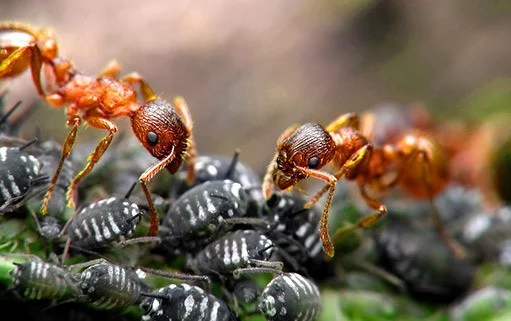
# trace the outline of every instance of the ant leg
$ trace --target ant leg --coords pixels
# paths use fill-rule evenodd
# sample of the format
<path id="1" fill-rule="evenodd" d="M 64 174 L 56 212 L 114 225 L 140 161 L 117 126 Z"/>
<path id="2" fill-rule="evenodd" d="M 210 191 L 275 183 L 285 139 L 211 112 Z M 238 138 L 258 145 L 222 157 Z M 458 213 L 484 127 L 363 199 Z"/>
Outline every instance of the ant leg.
<path id="1" fill-rule="evenodd" d="M 441 217 L 435 204 L 433 200 L 432 183 L 430 179 L 432 175 L 428 175 L 428 173 L 432 173 L 432 167 L 431 162 L 424 151 L 419 151 L 418 156 L 420 160 L 423 165 L 423 173 L 424 181 L 426 184 L 432 209 L 431 216 L 433 225 L 436 230 L 441 237 L 444 242 L 451 250 L 457 258 L 464 258 L 466 254 L 465 249 L 455 240 L 450 236 L 443 225 Z"/>
<path id="2" fill-rule="evenodd" d="M 320 238 L 322 242 L 325 253 L 330 257 L 334 257 L 334 247 L 330 236 L 328 230 L 328 216 L 331 203 L 335 190 L 337 181 L 336 177 L 329 173 L 323 171 L 306 168 L 297 166 L 298 170 L 305 174 L 327 182 L 327 184 L 324 189 L 328 192 L 327 198 L 325 202 L 322 214 L 320 221 Z M 317 199 L 309 201 L 304 205 L 306 209 L 314 204 L 312 201 L 317 202 Z"/>
<path id="3" fill-rule="evenodd" d="M 362 196 L 367 204 L 372 208 L 377 210 L 378 212 L 372 214 L 364 217 L 359 220 L 356 224 L 343 227 L 339 229 L 335 232 L 334 239 L 335 242 L 339 240 L 343 236 L 348 233 L 357 229 L 366 228 L 373 224 L 387 213 L 387 207 L 379 201 L 372 198 L 368 195 L 363 185 L 359 185 L 359 189 Z"/>
<path id="4" fill-rule="evenodd" d="M 107 65 L 101 70 L 97 76 L 99 78 L 105 77 L 106 78 L 110 78 L 117 79 L 120 73 L 121 67 L 120 63 L 115 59 L 109 61 Z"/>
<path id="5" fill-rule="evenodd" d="M 269 199 L 273 191 L 274 185 L 272 174 L 277 170 L 277 163 L 278 152 L 276 152 L 273 158 L 267 167 L 267 171 L 263 179 L 262 190 L 265 199 Z M 300 126 L 297 124 L 293 124 L 286 129 L 279 137 L 277 141 L 277 146 L 280 146 L 284 140 L 285 140 Z"/>
<path id="6" fill-rule="evenodd" d="M 148 235 L 151 236 L 155 236 L 158 234 L 159 222 L 158 214 L 153 201 L 150 193 L 147 188 L 147 184 L 154 176 L 168 165 L 175 158 L 174 147 L 173 145 L 172 148 L 168 156 L 161 160 L 157 163 L 148 168 L 139 178 L 140 183 L 147 200 L 149 208 L 151 220 L 151 224 Z"/>
<path id="7" fill-rule="evenodd" d="M 100 141 L 93 152 L 88 156 L 87 163 L 84 169 L 77 174 L 73 179 L 67 190 L 66 197 L 68 201 L 68 207 L 74 208 L 75 191 L 76 187 L 83 177 L 91 171 L 96 163 L 100 160 L 102 156 L 109 146 L 112 140 L 114 135 L 118 129 L 116 125 L 108 119 L 96 117 L 86 118 L 86 123 L 95 128 L 108 130 L 109 133 Z"/>
<path id="8" fill-rule="evenodd" d="M 338 180 L 346 175 L 349 177 L 355 177 L 361 163 L 365 160 L 370 159 L 372 152 L 372 145 L 366 145 L 359 149 L 339 170 L 334 176 Z M 315 195 L 305 205 L 306 208 L 310 207 L 320 199 L 329 189 L 329 185 L 326 185 Z"/>
<path id="9" fill-rule="evenodd" d="M 72 149 L 76 139 L 77 130 L 82 120 L 77 116 L 71 116 L 68 120 L 68 124 L 73 123 L 71 131 L 69 132 L 63 145 L 61 158 L 55 173 L 50 183 L 47 191 L 43 200 L 41 208 L 41 214 L 46 216 L 47 212 L 47 208 L 53 191 L 56 185 L 62 168 L 65 160 L 69 155 Z"/>
<path id="10" fill-rule="evenodd" d="M 138 83 L 140 86 L 141 91 L 144 98 L 145 102 L 151 101 L 157 98 L 157 96 L 146 81 L 145 80 L 139 73 L 135 72 L 131 72 L 123 77 L 121 80 L 126 82 L 130 84 L 131 85 Z"/>
<path id="11" fill-rule="evenodd" d="M 196 144 L 193 135 L 193 123 L 192 118 L 187 105 L 183 97 L 178 96 L 174 98 L 173 103 L 174 108 L 175 107 L 176 111 L 183 121 L 186 127 L 190 133 L 190 137 L 188 138 L 187 159 L 187 180 L 190 187 L 195 181 L 195 163 L 197 155 Z"/>
<path id="12" fill-rule="evenodd" d="M 12 76 L 20 73 L 20 70 L 14 70 L 15 65 L 23 60 L 26 60 L 30 58 L 30 65 L 32 77 L 34 83 L 38 92 L 42 96 L 44 96 L 40 75 L 42 67 L 42 59 L 40 51 L 36 45 L 29 45 L 31 46 L 22 47 L 16 50 L 12 53 L 5 59 L 4 59 L 0 65 L 0 79 Z"/>
<path id="13" fill-rule="evenodd" d="M 325 127 L 328 132 L 335 132 L 340 128 L 344 127 L 348 127 L 353 128 L 358 130 L 359 128 L 359 116 L 354 113 L 347 113 L 340 116 L 332 122 Z"/>

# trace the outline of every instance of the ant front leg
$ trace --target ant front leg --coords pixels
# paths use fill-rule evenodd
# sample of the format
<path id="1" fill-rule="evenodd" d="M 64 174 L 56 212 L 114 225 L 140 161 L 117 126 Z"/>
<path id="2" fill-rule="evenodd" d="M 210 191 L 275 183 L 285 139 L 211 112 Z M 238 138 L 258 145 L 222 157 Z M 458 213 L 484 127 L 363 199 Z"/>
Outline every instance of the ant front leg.
<path id="1" fill-rule="evenodd" d="M 66 195 L 68 202 L 68 207 L 74 208 L 74 204 L 75 194 L 76 187 L 83 177 L 89 173 L 93 168 L 96 163 L 100 160 L 102 156 L 109 146 L 112 140 L 114 135 L 118 130 L 117 126 L 114 123 L 107 119 L 98 117 L 90 117 L 86 119 L 87 124 L 95 128 L 107 130 L 109 132 L 98 144 L 93 152 L 88 156 L 87 163 L 84 169 L 77 174 L 73 179 L 71 183 L 68 188 Z"/>
<path id="2" fill-rule="evenodd" d="M 29 45 L 31 46 L 22 47 L 18 49 L 9 55 L 0 65 L 0 79 L 12 76 L 18 74 L 22 71 L 20 70 L 16 70 L 20 64 L 23 65 L 22 61 L 30 59 L 30 68 L 32 75 L 32 79 L 39 95 L 44 96 L 43 87 L 41 83 L 41 71 L 43 64 L 43 60 L 39 48 L 35 45 Z"/>
<path id="3" fill-rule="evenodd" d="M 327 184 L 323 190 L 328 191 L 327 199 L 326 199 L 320 221 L 320 238 L 322 242 L 325 253 L 330 257 L 334 257 L 334 247 L 330 236 L 328 230 L 328 216 L 331 203 L 335 190 L 337 179 L 331 174 L 323 171 L 306 168 L 297 166 L 297 169 L 304 174 L 327 182 Z M 316 199 L 313 199 L 306 203 L 305 206 L 307 208 L 311 206 L 320 198 Z"/>
<path id="4" fill-rule="evenodd" d="M 197 153 L 195 141 L 193 135 L 193 123 L 192 119 L 191 114 L 187 105 L 183 97 L 176 97 L 173 101 L 173 105 L 184 124 L 190 134 L 188 141 L 187 156 L 188 154 L 187 163 L 187 181 L 190 186 L 194 184 L 195 180 L 195 164 Z"/>
<path id="5" fill-rule="evenodd" d="M 81 122 L 80 116 L 73 115 L 75 116 L 68 116 L 68 125 L 72 123 L 72 127 L 70 131 L 67 136 L 62 149 L 62 153 L 60 161 L 58 165 L 55 173 L 50 183 L 47 191 L 43 200 L 41 208 L 41 214 L 46 215 L 48 211 L 47 208 L 53 191 L 56 185 L 61 171 L 63 167 L 64 163 L 66 159 L 69 155 L 72 149 L 75 142 L 78 128 Z"/>
<path id="6" fill-rule="evenodd" d="M 139 178 L 140 183 L 147 200 L 151 219 L 151 223 L 148 235 L 151 236 L 155 236 L 158 234 L 159 222 L 158 214 L 153 201 L 150 193 L 147 187 L 148 182 L 159 172 L 172 162 L 175 157 L 175 148 L 173 145 L 170 153 L 164 158 L 157 163 L 148 168 Z"/>

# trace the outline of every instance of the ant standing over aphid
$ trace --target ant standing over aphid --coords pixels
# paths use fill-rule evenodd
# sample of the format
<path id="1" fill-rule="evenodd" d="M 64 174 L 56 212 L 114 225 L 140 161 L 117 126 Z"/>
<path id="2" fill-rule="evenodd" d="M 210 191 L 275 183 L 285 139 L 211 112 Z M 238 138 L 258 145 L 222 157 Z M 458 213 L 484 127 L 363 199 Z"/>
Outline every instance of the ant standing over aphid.
<path id="1" fill-rule="evenodd" d="M 288 128 L 277 140 L 277 152 L 268 167 L 263 182 L 263 192 L 266 198 L 270 198 L 275 184 L 281 190 L 287 190 L 310 176 L 324 181 L 328 184 L 306 203 L 304 207 L 309 207 L 318 201 L 323 194 L 328 192 L 320 223 L 320 236 L 325 253 L 330 257 L 334 257 L 334 246 L 327 227 L 329 209 L 334 193 L 337 181 L 343 177 L 357 182 L 361 194 L 366 203 L 377 212 L 360 219 L 356 224 L 336 232 L 335 238 L 355 229 L 369 227 L 387 213 L 387 208 L 383 203 L 369 195 L 367 187 L 379 192 L 385 192 L 398 184 L 411 195 L 417 198 L 431 198 L 443 189 L 448 181 L 448 165 L 440 149 L 431 138 L 411 133 L 406 135 L 395 144 L 388 144 L 381 146 L 375 146 L 359 131 L 359 118 L 354 112 L 342 115 L 331 123 L 324 127 L 316 123 L 307 123 L 301 126 L 295 125 Z M 461 257 L 464 251 L 446 233 L 439 220 L 435 218 L 435 225 L 446 243 Z M 337 170 L 334 175 L 321 169 L 325 166 L 331 163 Z M 386 180 L 387 174 L 395 172 L 395 179 L 390 182 Z"/>
<path id="2" fill-rule="evenodd" d="M 151 216 L 151 227 L 148 235 L 157 236 L 159 222 L 157 213 L 146 185 L 159 171 L 166 168 L 173 174 L 179 169 L 186 155 L 188 156 L 188 181 L 194 182 L 194 162 L 196 154 L 192 131 L 192 119 L 184 99 L 180 97 L 174 99 L 172 105 L 158 98 L 145 80 L 135 71 L 119 79 L 120 67 L 118 61 L 112 61 L 98 75 L 92 76 L 83 74 L 76 69 L 70 60 L 59 56 L 57 43 L 52 32 L 48 30 L 40 30 L 25 24 L 14 22 L 0 22 L 0 79 L 17 76 L 30 67 L 33 81 L 40 96 L 50 105 L 57 108 L 65 108 L 68 127 L 72 127 L 64 143 L 60 163 L 46 193 L 41 211 L 43 215 L 47 213 L 47 206 L 59 176 L 63 164 L 73 148 L 79 125 L 84 121 L 91 127 L 109 131 L 89 156 L 85 168 L 74 177 L 67 191 L 68 206 L 74 208 L 75 191 L 78 184 L 93 168 L 108 148 L 118 128 L 111 119 L 125 116 L 130 117 L 133 131 L 143 145 L 159 162 L 148 168 L 139 178 L 143 190 L 148 202 Z M 139 85 L 145 104 L 138 103 L 134 85 Z M 44 70 L 45 87 L 42 80 L 41 70 Z"/>

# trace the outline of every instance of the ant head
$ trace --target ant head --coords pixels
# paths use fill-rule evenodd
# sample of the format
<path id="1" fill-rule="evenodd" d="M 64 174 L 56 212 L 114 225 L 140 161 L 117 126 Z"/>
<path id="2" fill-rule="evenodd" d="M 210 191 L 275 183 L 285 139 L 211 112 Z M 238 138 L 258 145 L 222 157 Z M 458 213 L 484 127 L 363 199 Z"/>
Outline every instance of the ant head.
<path id="1" fill-rule="evenodd" d="M 142 106 L 131 115 L 131 122 L 133 131 L 139 140 L 150 153 L 156 158 L 161 159 L 173 152 L 176 154 L 175 160 L 170 165 L 176 172 L 182 161 L 182 157 L 188 146 L 188 139 L 190 136 L 190 131 L 183 122 L 173 106 L 164 100 L 155 99 Z"/>
<path id="2" fill-rule="evenodd" d="M 299 127 L 280 143 L 278 147 L 278 153 L 276 161 L 276 166 L 273 171 L 273 179 L 277 186 L 282 190 L 289 188 L 308 176 L 306 173 L 307 169 L 320 169 L 332 160 L 335 155 L 335 143 L 331 136 L 323 127 L 318 124 L 312 123 L 307 123 Z"/>

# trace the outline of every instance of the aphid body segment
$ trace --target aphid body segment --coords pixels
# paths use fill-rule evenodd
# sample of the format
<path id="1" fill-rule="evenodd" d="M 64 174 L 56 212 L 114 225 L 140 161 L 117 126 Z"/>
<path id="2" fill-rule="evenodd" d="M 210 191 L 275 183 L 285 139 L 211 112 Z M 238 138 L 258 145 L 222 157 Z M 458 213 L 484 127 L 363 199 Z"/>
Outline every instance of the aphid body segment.
<path id="1" fill-rule="evenodd" d="M 269 262 L 274 250 L 274 243 L 266 236 L 254 230 L 239 230 L 230 232 L 210 243 L 193 258 L 190 263 L 193 268 L 198 274 L 213 275 L 229 275 L 236 269 L 262 265 L 264 261 L 271 264 L 281 262 Z"/>
<path id="2" fill-rule="evenodd" d="M 53 299 L 58 300 L 76 298 L 80 292 L 77 281 L 70 272 L 54 264 L 44 262 L 41 260 L 32 260 L 32 261 L 20 263 L 15 263 L 15 268 L 10 272 L 16 291 L 28 299 Z"/>
<path id="3" fill-rule="evenodd" d="M 172 284 L 153 292 L 153 295 L 159 297 L 149 297 L 144 300 L 141 305 L 145 312 L 142 318 L 143 321 L 167 321 L 171 320 L 188 321 L 235 321 L 239 319 L 224 301 L 198 287 L 183 283 L 181 284 Z"/>
<path id="4" fill-rule="evenodd" d="M 40 175 L 41 166 L 40 162 L 34 156 L 23 151 L 16 147 L 0 147 L 0 214 L 6 212 L 14 210 L 28 199 L 36 194 L 38 189 L 33 189 L 44 183 L 44 178 Z"/>
<path id="5" fill-rule="evenodd" d="M 164 241 L 166 248 L 173 251 L 192 251 L 205 245 L 208 237 L 214 234 L 225 220 L 232 218 L 239 218 L 245 216 L 247 211 L 247 196 L 241 185 L 230 180 L 220 180 L 216 181 L 209 181 L 196 186 L 187 191 L 170 207 L 168 212 L 162 221 L 162 230 L 160 235 Z"/>
<path id="6" fill-rule="evenodd" d="M 68 226 L 66 233 L 70 238 L 73 245 L 88 249 L 100 247 L 111 243 L 131 234 L 138 225 L 141 219 L 142 212 L 137 205 L 125 198 L 112 197 L 91 204 L 83 209 L 79 213 Z"/>
<path id="7" fill-rule="evenodd" d="M 297 273 L 284 273 L 271 280 L 263 291 L 259 299 L 259 308 L 266 318 L 267 321 L 314 321 L 322 310 L 321 295 L 318 287 L 312 280 L 308 279 Z"/>
<path id="8" fill-rule="evenodd" d="M 141 297 L 142 283 L 135 272 L 117 265 L 112 264 L 106 263 L 98 263 L 91 266 L 82 271 L 80 275 L 80 287 L 83 293 L 79 298 L 80 301 L 88 303 L 100 308 L 108 309 L 125 307 L 131 305 L 140 303 Z"/>

